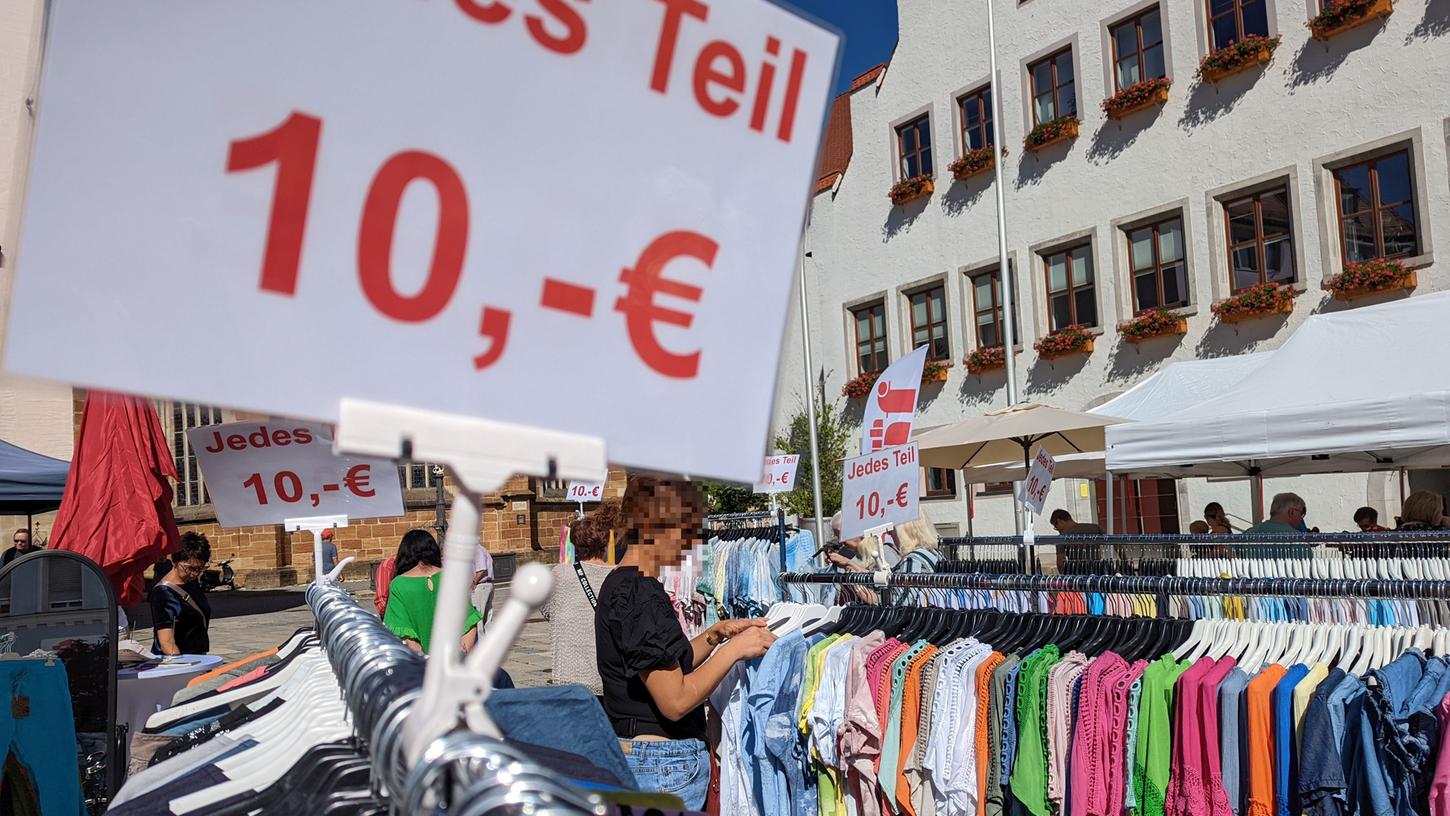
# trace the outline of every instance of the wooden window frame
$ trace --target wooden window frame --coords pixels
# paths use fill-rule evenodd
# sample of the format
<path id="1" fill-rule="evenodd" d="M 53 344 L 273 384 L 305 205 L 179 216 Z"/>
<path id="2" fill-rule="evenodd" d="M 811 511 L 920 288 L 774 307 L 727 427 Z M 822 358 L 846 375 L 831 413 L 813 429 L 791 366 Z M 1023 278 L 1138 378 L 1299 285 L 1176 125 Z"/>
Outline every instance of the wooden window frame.
<path id="1" fill-rule="evenodd" d="M 931 142 L 930 113 L 924 113 L 894 127 L 898 157 L 898 179 L 903 180 L 914 177 L 907 172 L 907 155 L 915 156 L 918 168 L 923 170 L 918 175 L 935 175 L 935 159 Z M 909 129 L 918 130 L 916 150 L 906 151 L 903 141 L 904 132 Z M 923 154 L 927 155 L 931 166 L 931 170 L 926 170 L 922 158 Z M 923 147 L 920 135 L 923 130 L 926 135 L 927 144 Z M 927 123 L 925 129 L 918 129 L 923 122 Z"/>
<path id="2" fill-rule="evenodd" d="M 1034 127 L 1043 123 L 1038 119 L 1036 100 L 1039 95 L 1036 83 L 1035 67 L 1048 62 L 1051 72 L 1054 119 L 1063 116 L 1063 106 L 1061 96 L 1062 86 L 1058 80 L 1057 59 L 1065 53 L 1072 57 L 1073 77 L 1073 109 L 1077 111 L 1076 96 L 1078 83 L 1076 62 L 1072 46 L 1068 45 L 1027 65 L 1030 92 L 1029 103 Z"/>
<path id="3" fill-rule="evenodd" d="M 990 84 L 957 96 L 956 106 L 962 154 L 974 149 L 971 145 L 970 130 L 979 130 L 984 147 L 991 147 L 995 145 L 995 120 L 993 104 L 984 104 L 984 98 L 991 94 Z M 969 101 L 976 104 L 980 120 L 976 128 L 969 129 L 966 117 L 966 105 Z"/>
<path id="4" fill-rule="evenodd" d="M 989 310 L 993 315 L 993 324 L 1002 342 L 994 345 L 1001 345 L 1006 349 L 1009 344 L 1005 329 L 1005 313 L 1001 287 L 1000 267 L 966 273 L 972 300 L 973 335 L 978 348 L 990 347 L 982 340 L 980 333 L 982 325 L 979 320 L 980 316 Z M 977 302 L 977 280 L 984 276 L 990 277 L 993 303 L 987 310 L 982 309 L 981 304 Z M 1014 296 L 1014 316 L 1013 327 L 1014 335 L 1020 336 L 1020 321 L 1015 319 L 1019 313 L 1017 300 Z M 1008 275 L 1015 283 L 1015 267 L 1009 259 Z M 1013 337 L 1009 346 L 1015 347 L 1017 338 Z"/>
<path id="5" fill-rule="evenodd" d="M 1129 274 L 1128 284 L 1134 315 L 1138 314 L 1143 308 L 1138 302 L 1138 294 L 1136 280 L 1140 273 L 1148 272 L 1148 268 L 1140 269 L 1135 266 L 1133 257 L 1132 234 L 1144 229 L 1152 229 L 1153 270 L 1157 283 L 1159 305 L 1155 308 L 1181 308 L 1190 304 L 1187 299 L 1170 305 L 1166 303 L 1163 262 L 1160 250 L 1160 228 L 1170 222 L 1178 221 L 1183 242 L 1184 257 L 1176 262 L 1185 265 L 1185 278 L 1186 280 L 1187 242 L 1183 214 L 1179 212 L 1153 221 L 1123 228 L 1123 238 L 1127 245 L 1127 255 Z M 1183 296 L 1187 297 L 1189 291 L 1185 291 Z"/>
<path id="6" fill-rule="evenodd" d="M 922 328 L 916 321 L 913 299 L 922 295 L 926 295 L 926 323 L 924 327 L 927 335 L 928 354 L 926 360 L 931 361 L 951 360 L 951 347 L 946 287 L 944 280 L 906 292 L 908 315 L 908 321 L 910 325 L 910 344 L 913 349 L 917 347 L 916 336 L 918 330 Z M 943 338 L 946 346 L 945 353 L 941 355 L 933 355 L 931 348 L 932 327 L 937 324 L 941 326 Z M 931 293 L 940 291 L 941 315 L 935 315 L 932 306 Z"/>
<path id="7" fill-rule="evenodd" d="M 958 489 L 955 470 L 943 468 L 925 468 L 924 481 L 924 487 L 922 497 L 928 499 L 946 499 L 958 497 Z M 935 490 L 931 488 L 931 471 L 940 471 L 946 474 L 945 482 L 950 486 L 945 489 Z"/>
<path id="8" fill-rule="evenodd" d="M 1401 258 L 1414 257 L 1421 252 L 1421 232 L 1419 208 L 1416 200 L 1417 194 L 1414 155 L 1408 146 L 1386 152 L 1379 153 L 1333 168 L 1331 172 L 1334 180 L 1335 196 L 1334 203 L 1338 226 L 1338 233 L 1342 264 L 1350 263 L 1345 230 L 1345 214 L 1342 207 L 1343 199 L 1341 173 L 1352 168 L 1367 166 L 1369 170 L 1371 207 L 1367 210 L 1360 210 L 1349 215 L 1356 216 L 1369 212 L 1373 226 L 1377 258 Z M 1383 222 L 1383 211 L 1409 204 L 1414 218 L 1415 246 L 1411 251 L 1390 256 L 1385 253 Z M 1385 205 L 1380 199 L 1378 162 L 1404 154 L 1409 174 L 1409 199 Z"/>
<path id="9" fill-rule="evenodd" d="M 880 366 L 869 371 L 862 369 L 857 374 L 870 373 L 878 374 L 890 364 L 889 355 L 889 344 L 885 324 L 885 305 L 883 300 L 877 300 L 872 302 L 858 305 L 849 309 L 852 320 L 853 342 L 853 361 L 859 369 L 862 356 L 863 343 L 859 331 L 860 322 L 859 317 L 862 312 L 880 311 L 883 332 L 879 337 L 872 333 L 865 344 L 874 363 L 882 363 Z M 876 359 L 875 345 L 878 338 L 885 347 L 881 355 L 888 358 L 884 361 Z M 874 320 L 868 319 L 868 324 L 873 324 Z"/>
<path id="10" fill-rule="evenodd" d="M 1043 265 L 1047 312 L 1047 324 L 1049 331 L 1055 331 L 1062 327 L 1053 326 L 1053 316 L 1052 301 L 1055 293 L 1051 286 L 1050 271 L 1050 258 L 1060 254 L 1065 255 L 1068 263 L 1066 274 L 1066 290 L 1072 318 L 1068 325 L 1082 325 L 1095 329 L 1100 321 L 1096 318 L 1092 324 L 1084 324 L 1078 319 L 1076 295 L 1080 287 L 1074 284 L 1072 261 L 1074 251 L 1085 247 L 1089 249 L 1088 258 L 1091 286 L 1095 305 L 1097 301 L 1096 285 L 1097 281 L 1096 270 L 1092 269 L 1092 241 L 1087 241 L 1072 244 L 1039 254 Z"/>
<path id="11" fill-rule="evenodd" d="M 1268 282 L 1265 246 L 1270 238 L 1286 236 L 1290 239 L 1290 247 L 1294 247 L 1294 226 L 1295 214 L 1289 186 L 1287 182 L 1280 186 L 1274 186 L 1226 199 L 1222 204 L 1227 252 L 1227 266 L 1230 293 L 1237 294 L 1251 287 L 1237 287 L 1234 260 L 1235 250 L 1255 245 L 1260 279 L 1254 286 Z M 1284 195 L 1289 215 L 1289 225 L 1285 232 L 1265 235 L 1261 199 L 1266 195 L 1281 191 Z M 1255 237 L 1253 241 L 1234 242 L 1230 212 L 1231 207 L 1246 200 L 1252 200 L 1254 209 Z M 1292 283 L 1298 284 L 1297 254 L 1295 257 L 1295 268 Z"/>
<path id="12" fill-rule="evenodd" d="M 1218 45 L 1215 41 L 1214 22 L 1230 15 L 1235 17 L 1236 31 L 1236 38 L 1233 42 L 1241 41 L 1245 38 L 1243 8 L 1246 3 L 1260 3 L 1264 5 L 1266 19 L 1271 18 L 1267 4 L 1269 0 L 1231 0 L 1233 7 L 1231 11 L 1226 12 L 1215 15 L 1213 11 L 1213 0 L 1204 0 L 1207 24 L 1207 42 L 1211 53 L 1227 47 L 1228 43 Z"/>
<path id="13" fill-rule="evenodd" d="M 1119 68 L 1120 56 L 1116 31 L 1127 25 L 1134 25 L 1137 45 L 1137 55 L 1139 64 L 1140 82 L 1154 79 L 1167 77 L 1167 44 L 1162 31 L 1162 9 L 1159 4 L 1144 9 L 1109 26 L 1108 34 L 1112 52 L 1112 62 L 1110 69 L 1115 93 L 1124 89 L 1119 80 Z M 1142 21 L 1144 17 L 1155 12 L 1159 13 L 1160 37 L 1159 47 L 1164 52 L 1164 77 L 1147 77 Z"/>

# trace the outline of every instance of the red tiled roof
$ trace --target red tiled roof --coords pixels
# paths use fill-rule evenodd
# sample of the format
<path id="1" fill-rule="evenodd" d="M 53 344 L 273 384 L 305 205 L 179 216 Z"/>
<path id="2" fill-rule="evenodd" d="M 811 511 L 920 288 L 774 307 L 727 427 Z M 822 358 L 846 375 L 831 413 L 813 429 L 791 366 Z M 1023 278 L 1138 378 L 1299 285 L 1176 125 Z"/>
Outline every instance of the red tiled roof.
<path id="1" fill-rule="evenodd" d="M 847 168 L 853 153 L 850 98 L 853 93 L 871 84 L 885 71 L 886 65 L 880 64 L 863 73 L 854 79 L 848 89 L 834 100 L 822 146 L 815 192 L 819 193 L 831 189 Z"/>

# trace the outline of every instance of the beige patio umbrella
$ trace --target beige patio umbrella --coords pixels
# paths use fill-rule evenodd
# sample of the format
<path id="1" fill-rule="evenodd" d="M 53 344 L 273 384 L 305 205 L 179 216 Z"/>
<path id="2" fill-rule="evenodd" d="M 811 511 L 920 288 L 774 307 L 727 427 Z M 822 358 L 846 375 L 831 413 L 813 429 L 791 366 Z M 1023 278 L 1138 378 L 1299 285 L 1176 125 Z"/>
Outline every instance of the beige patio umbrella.
<path id="1" fill-rule="evenodd" d="M 1020 403 L 1010 407 L 930 430 L 917 436 L 923 466 L 957 470 L 1021 460 L 1026 467 L 1034 447 L 1041 446 L 1053 457 L 1104 451 L 1105 447 L 1105 427 L 1125 423 L 1129 420 L 1089 413 L 1069 411 L 1035 403 Z"/>

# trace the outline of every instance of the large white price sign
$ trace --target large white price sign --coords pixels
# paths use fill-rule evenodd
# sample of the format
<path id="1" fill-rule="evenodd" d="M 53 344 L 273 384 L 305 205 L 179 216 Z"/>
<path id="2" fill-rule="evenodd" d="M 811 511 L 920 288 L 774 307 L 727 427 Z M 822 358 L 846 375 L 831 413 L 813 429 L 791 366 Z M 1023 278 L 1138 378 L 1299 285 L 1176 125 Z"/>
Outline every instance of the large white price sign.
<path id="1" fill-rule="evenodd" d="M 600 483 L 571 482 L 568 489 L 567 496 L 569 501 L 579 503 L 601 502 L 603 498 L 604 485 Z"/>
<path id="2" fill-rule="evenodd" d="M 793 491 L 800 455 L 774 455 L 765 457 L 764 469 L 761 479 L 754 487 L 753 492 L 757 494 L 776 494 Z"/>
<path id="3" fill-rule="evenodd" d="M 1055 470 L 1056 461 L 1044 448 L 1039 447 L 1034 457 L 1026 480 L 1022 484 L 1019 497 L 1024 505 L 1032 509 L 1033 513 L 1041 515 Z"/>
<path id="4" fill-rule="evenodd" d="M 293 518 L 328 515 L 345 515 L 350 518 L 399 517 L 404 512 L 397 466 L 389 460 L 333 454 L 331 432 L 325 425 L 290 421 L 268 421 L 206 426 L 188 430 L 188 440 L 200 466 L 204 481 L 222 528 L 274 524 Z"/>
<path id="5" fill-rule="evenodd" d="M 843 474 L 842 523 L 841 538 L 847 540 L 860 536 L 867 530 L 889 524 L 897 525 L 918 519 L 920 471 L 917 442 L 903 446 L 886 449 L 845 461 Z"/>
<path id="6" fill-rule="evenodd" d="M 840 37 L 765 0 L 423 0 L 419 2 L 133 0 L 124 4 L 60 0 L 51 10 L 6 363 L 13 372 L 98 387 L 323 420 L 335 420 L 342 396 L 604 438 L 611 462 L 753 482 L 758 477 L 773 399 L 771 388 L 738 388 L 738 383 L 773 381 Z M 593 363 L 570 371 L 578 393 L 628 394 L 584 410 L 556 396 L 552 380 L 578 349 L 588 349 Z M 204 324 L 205 342 L 158 343 L 158 320 Z"/>

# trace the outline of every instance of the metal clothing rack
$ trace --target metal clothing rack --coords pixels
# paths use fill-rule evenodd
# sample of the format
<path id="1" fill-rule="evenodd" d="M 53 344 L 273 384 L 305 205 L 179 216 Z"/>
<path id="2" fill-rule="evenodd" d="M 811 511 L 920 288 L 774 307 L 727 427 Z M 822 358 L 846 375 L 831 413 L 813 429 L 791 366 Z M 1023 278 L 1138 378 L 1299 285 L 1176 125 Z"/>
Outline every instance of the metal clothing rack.
<path id="1" fill-rule="evenodd" d="M 955 589 L 1033 592 L 1074 592 L 1171 596 L 1242 596 L 1450 600 L 1450 581 L 1270 578 L 1202 578 L 1167 576 L 1060 576 L 917 573 L 785 573 L 780 576 L 782 584 L 842 584 L 871 586 L 882 589 Z"/>

